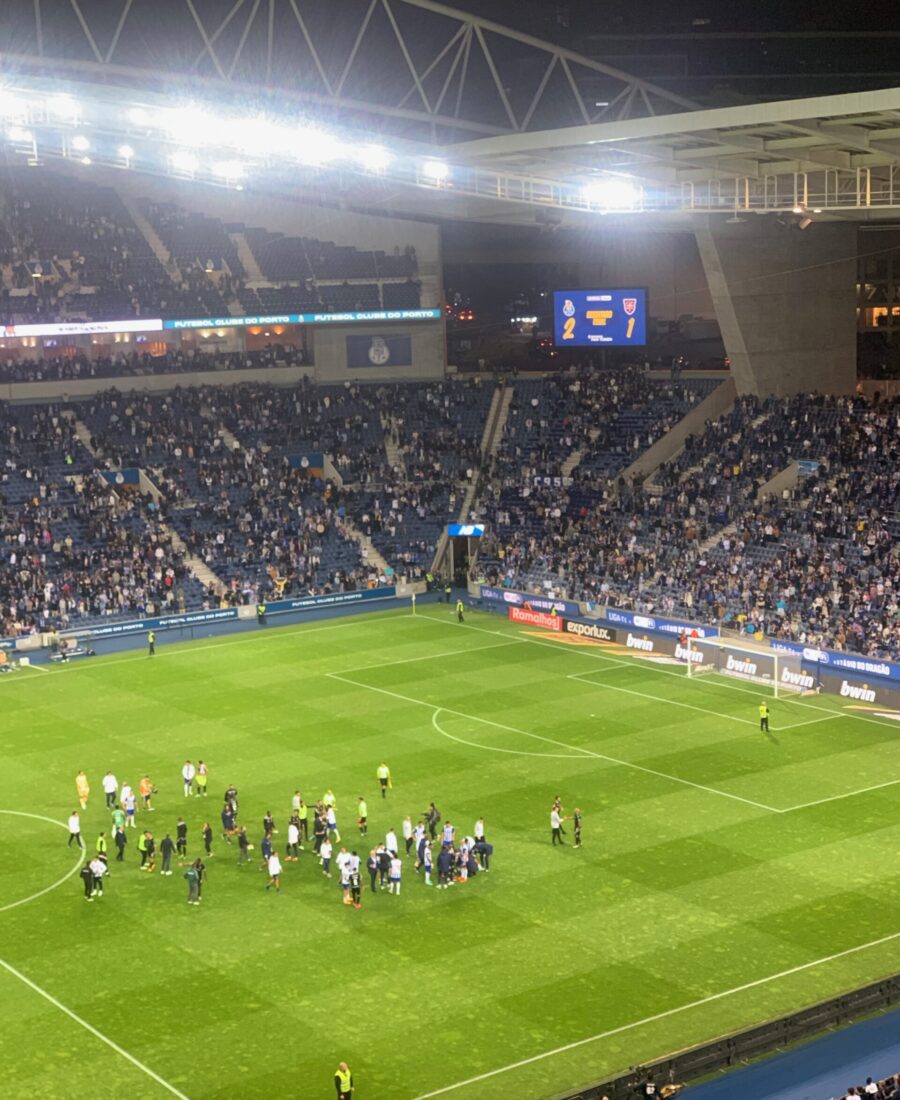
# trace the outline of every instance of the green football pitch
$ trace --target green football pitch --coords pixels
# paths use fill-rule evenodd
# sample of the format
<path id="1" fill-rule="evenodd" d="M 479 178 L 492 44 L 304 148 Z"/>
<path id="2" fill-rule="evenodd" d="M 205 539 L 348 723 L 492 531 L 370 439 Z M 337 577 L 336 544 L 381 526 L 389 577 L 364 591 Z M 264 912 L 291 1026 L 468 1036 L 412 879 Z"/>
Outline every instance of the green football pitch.
<path id="1" fill-rule="evenodd" d="M 639 659 L 611 647 L 569 645 L 475 612 L 461 626 L 434 604 L 417 615 L 395 611 L 180 644 L 161 634 L 154 659 L 139 650 L 0 677 L 2 784 L 0 803 L 0 1055 L 6 1097 L 331 1098 L 338 1061 L 351 1064 L 358 1100 L 544 1098 L 893 973 L 899 968 L 900 747 L 897 724 L 823 696 L 773 700 L 770 737 L 759 731 L 754 687 Z M 366 891 L 360 911 L 342 905 L 337 879 L 327 880 L 309 850 L 285 869 L 282 894 L 266 893 L 257 861 L 263 813 L 271 808 L 284 842 L 291 795 L 298 787 L 310 803 L 333 787 L 344 843 L 364 853 L 407 813 L 417 820 L 432 799 L 463 835 L 482 814 L 495 852 L 490 873 L 444 890 L 426 887 L 407 860 L 400 897 Z M 100 783 L 107 768 L 134 785 L 147 772 L 159 788 L 154 811 L 138 817 L 159 838 L 184 814 L 194 855 L 204 819 L 217 824 L 224 788 L 234 782 L 255 850 L 248 866 L 217 836 L 201 907 L 189 906 L 182 871 L 166 878 L 139 872 L 134 830 L 125 864 L 112 863 L 105 898 L 87 905 L 63 823 L 76 805 L 74 776 L 83 767 L 93 786 L 83 830 L 89 850 L 109 821 Z M 556 794 L 584 814 L 584 847 L 551 847 L 548 811 Z M 185 758 L 209 762 L 208 800 L 183 797 L 180 770 Z M 369 799 L 370 838 L 358 843 L 355 808 L 360 793 Z M 394 787 L 383 801 L 375 777 L 382 759 L 391 766 Z"/>

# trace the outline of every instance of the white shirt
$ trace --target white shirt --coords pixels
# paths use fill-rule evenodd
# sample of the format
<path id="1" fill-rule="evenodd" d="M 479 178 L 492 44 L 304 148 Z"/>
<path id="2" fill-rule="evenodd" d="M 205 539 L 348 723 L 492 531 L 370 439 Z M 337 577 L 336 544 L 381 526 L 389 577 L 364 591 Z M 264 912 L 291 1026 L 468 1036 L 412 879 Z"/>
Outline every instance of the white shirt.
<path id="1" fill-rule="evenodd" d="M 277 854 L 273 853 L 268 860 L 268 871 L 271 877 L 279 876 L 283 868 Z"/>
<path id="2" fill-rule="evenodd" d="M 114 794 L 117 789 L 118 785 L 116 777 L 111 772 L 103 777 L 102 782 L 102 786 L 105 793 L 110 794 Z"/>
<path id="3" fill-rule="evenodd" d="M 299 795 L 292 796 L 292 809 L 299 812 L 301 799 Z"/>
<path id="4" fill-rule="evenodd" d="M 333 850 L 332 845 L 329 841 L 324 841 L 320 847 L 320 854 L 323 859 L 330 859 Z"/>
<path id="5" fill-rule="evenodd" d="M 122 786 L 120 797 L 123 802 L 127 801 L 132 796 L 133 792 L 131 787 L 127 784 Z"/>
<path id="6" fill-rule="evenodd" d="M 561 818 L 559 813 L 555 809 L 551 811 L 551 828 L 556 829 L 560 828 L 561 824 Z"/>
<path id="7" fill-rule="evenodd" d="M 335 826 L 336 822 L 336 816 L 333 807 L 328 807 L 326 814 L 326 820 L 327 824 L 331 827 Z"/>
<path id="8" fill-rule="evenodd" d="M 293 824 L 289 824 L 288 829 L 288 842 L 291 846 L 299 843 L 299 831 L 296 825 Z"/>
<path id="9" fill-rule="evenodd" d="M 385 847 L 391 852 L 396 853 L 398 849 L 398 844 L 396 835 L 391 829 L 386 835 Z"/>
<path id="10" fill-rule="evenodd" d="M 336 864 L 342 873 L 347 868 L 351 858 L 350 853 L 343 851 L 336 856 Z"/>
<path id="11" fill-rule="evenodd" d="M 394 857 L 391 861 L 390 872 L 390 878 L 395 879 L 400 879 L 402 871 L 402 862 L 398 857 Z"/>
<path id="12" fill-rule="evenodd" d="M 481 840 L 484 836 L 484 824 L 483 819 L 479 819 L 476 823 L 474 827 L 474 836 L 476 840 Z"/>
<path id="13" fill-rule="evenodd" d="M 78 813 L 73 813 L 68 820 L 68 827 L 70 834 L 75 834 L 80 832 L 80 819 Z"/>
<path id="14" fill-rule="evenodd" d="M 196 775 L 196 769 L 192 763 L 188 762 L 184 766 L 182 770 L 182 775 L 185 783 L 192 783 Z"/>
<path id="15" fill-rule="evenodd" d="M 410 819 L 405 819 L 402 823 L 402 834 L 405 840 L 411 838 L 413 833 L 413 827 Z"/>
<path id="16" fill-rule="evenodd" d="M 96 878 L 102 877 L 108 870 L 103 861 L 98 858 L 93 858 L 89 865 L 92 872 Z"/>
<path id="17" fill-rule="evenodd" d="M 348 869 L 351 874 L 355 874 L 359 872 L 361 863 L 361 860 L 359 856 L 350 854 L 348 857 Z"/>

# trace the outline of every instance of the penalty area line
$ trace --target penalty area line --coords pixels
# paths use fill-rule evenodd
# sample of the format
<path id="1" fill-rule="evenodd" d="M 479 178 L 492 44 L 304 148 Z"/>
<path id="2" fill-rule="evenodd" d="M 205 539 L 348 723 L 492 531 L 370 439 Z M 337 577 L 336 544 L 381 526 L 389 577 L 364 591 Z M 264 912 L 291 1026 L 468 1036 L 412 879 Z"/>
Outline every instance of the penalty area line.
<path id="1" fill-rule="evenodd" d="M 142 1062 L 96 1028 L 5 960 L 0 957 L 0 967 L 24 984 L 92 1035 L 125 1059 L 171 1094 L 183 1100 L 190 1100 L 187 1096 Z"/>
<path id="2" fill-rule="evenodd" d="M 900 939 L 900 931 L 787 969 L 652 1015 L 563 1045 L 417 1096 L 413 1100 L 428 1100 L 491 1079 L 500 1075 L 591 1044 L 626 1033 L 646 1025 L 658 1022 L 680 1014 L 777 981 L 850 956 Z"/>

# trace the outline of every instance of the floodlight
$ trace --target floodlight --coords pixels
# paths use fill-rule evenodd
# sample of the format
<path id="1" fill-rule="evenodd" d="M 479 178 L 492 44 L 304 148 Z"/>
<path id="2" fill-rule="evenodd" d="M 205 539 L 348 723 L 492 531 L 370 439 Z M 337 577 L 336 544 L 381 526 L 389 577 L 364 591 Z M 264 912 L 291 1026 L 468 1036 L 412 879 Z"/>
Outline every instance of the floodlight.
<path id="1" fill-rule="evenodd" d="M 124 144 L 118 147 L 118 155 L 126 160 L 131 160 L 135 155 L 135 150 L 129 144 Z"/>
<path id="2" fill-rule="evenodd" d="M 128 120 L 133 124 L 137 126 L 146 126 L 150 124 L 151 118 L 147 111 L 141 107 L 132 107 L 127 114 Z"/>
<path id="3" fill-rule="evenodd" d="M 84 135 L 77 135 L 71 139 L 71 147 L 80 153 L 86 153 L 90 147 L 90 143 Z"/>
<path id="4" fill-rule="evenodd" d="M 302 163 L 314 166 L 321 165 L 339 158 L 345 155 L 345 149 L 338 140 L 328 133 L 312 128 L 303 127 L 294 132 L 293 137 L 295 157 Z"/>
<path id="5" fill-rule="evenodd" d="M 252 118 L 237 118 L 230 121 L 223 135 L 223 143 L 249 156 L 265 157 L 281 151 L 293 140 L 290 130 L 271 119 L 261 116 Z"/>
<path id="6" fill-rule="evenodd" d="M 16 143 L 31 143 L 33 140 L 33 135 L 31 131 L 21 127 L 12 127 L 7 134 L 9 140 Z"/>
<path id="7" fill-rule="evenodd" d="M 597 206 L 606 209 L 629 209 L 634 207 L 637 197 L 637 193 L 631 181 L 626 179 L 610 177 L 589 182 L 582 188 L 581 195 L 584 201 L 593 206 Z"/>
<path id="8" fill-rule="evenodd" d="M 356 158 L 364 169 L 369 172 L 378 173 L 385 171 L 394 159 L 393 155 L 381 145 L 368 144 L 355 151 Z"/>
<path id="9" fill-rule="evenodd" d="M 92 164 L 92 159 L 88 156 L 83 156 L 80 160 L 83 165 L 88 166 Z"/>
<path id="10" fill-rule="evenodd" d="M 171 159 L 172 167 L 176 170 L 188 173 L 192 173 L 196 171 L 199 163 L 197 157 L 192 153 L 182 150 L 178 150 L 172 154 Z"/>
<path id="11" fill-rule="evenodd" d="M 446 162 L 439 160 L 426 160 L 422 167 L 422 174 L 428 179 L 436 183 L 444 182 L 450 174 L 450 167 Z"/>
<path id="12" fill-rule="evenodd" d="M 165 114 L 162 125 L 172 139 L 184 145 L 196 145 L 204 141 L 219 140 L 213 134 L 216 124 L 214 119 L 202 109 L 191 106 L 171 108 Z"/>
<path id="13" fill-rule="evenodd" d="M 47 109 L 49 114 L 59 120 L 72 123 L 77 122 L 79 115 L 79 105 L 72 96 L 65 94 L 59 94 L 50 97 L 47 102 Z"/>
<path id="14" fill-rule="evenodd" d="M 20 97 L 5 89 L 0 89 L 0 116 L 9 119 L 23 119 L 27 118 L 28 112 L 27 105 Z"/>
<path id="15" fill-rule="evenodd" d="M 215 163 L 212 167 L 213 174 L 230 181 L 243 179 L 245 173 L 245 168 L 243 164 L 236 160 L 226 160 Z"/>

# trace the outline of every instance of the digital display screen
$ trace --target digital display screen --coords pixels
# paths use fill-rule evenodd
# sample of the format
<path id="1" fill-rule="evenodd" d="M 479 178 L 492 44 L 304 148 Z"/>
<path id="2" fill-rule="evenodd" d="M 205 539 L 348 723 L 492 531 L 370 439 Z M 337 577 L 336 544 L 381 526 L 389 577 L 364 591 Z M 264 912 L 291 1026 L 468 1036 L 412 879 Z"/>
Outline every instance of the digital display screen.
<path id="1" fill-rule="evenodd" d="M 647 341 L 647 294 L 644 288 L 629 289 L 568 290 L 554 292 L 554 342 L 557 347 L 608 347 L 645 346 Z"/>

